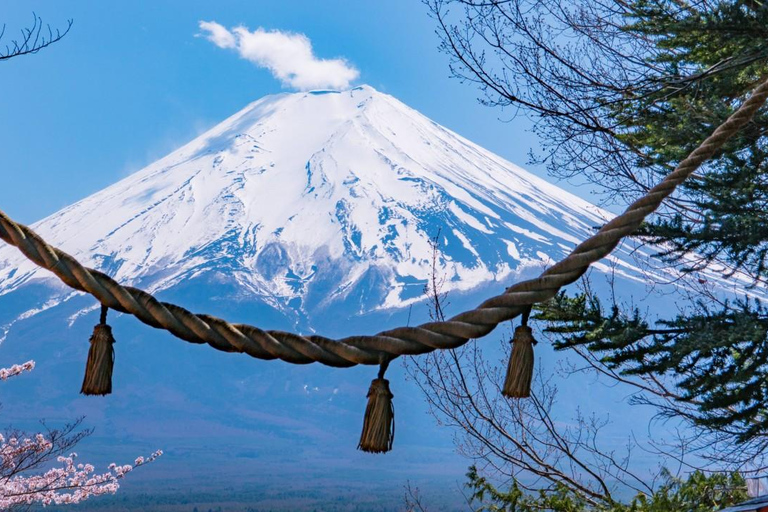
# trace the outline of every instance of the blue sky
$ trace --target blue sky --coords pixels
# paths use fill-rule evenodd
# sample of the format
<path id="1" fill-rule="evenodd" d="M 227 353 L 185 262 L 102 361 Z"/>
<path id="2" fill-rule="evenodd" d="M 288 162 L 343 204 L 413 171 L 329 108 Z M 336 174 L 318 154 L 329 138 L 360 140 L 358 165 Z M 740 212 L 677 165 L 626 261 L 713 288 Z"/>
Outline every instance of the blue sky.
<path id="1" fill-rule="evenodd" d="M 504 123 L 505 113 L 478 105 L 476 89 L 449 77 L 448 58 L 438 52 L 434 24 L 418 0 L 360 1 L 210 1 L 117 2 L 35 0 L 4 5 L 1 21 L 6 24 L 5 44 L 32 21 L 33 10 L 53 27 L 64 27 L 68 18 L 75 20 L 71 32 L 60 42 L 36 54 L 0 63 L 0 138 L 4 150 L 0 151 L 0 208 L 20 222 L 31 223 L 142 168 L 262 96 L 289 90 L 268 71 L 199 36 L 199 21 L 214 21 L 228 28 L 238 26 L 303 33 L 310 40 L 316 57 L 324 59 L 343 58 L 360 73 L 354 84 L 368 84 L 390 94 L 458 133 L 518 164 L 525 164 L 529 148 L 537 141 L 527 130 L 531 123 L 523 117 Z"/>

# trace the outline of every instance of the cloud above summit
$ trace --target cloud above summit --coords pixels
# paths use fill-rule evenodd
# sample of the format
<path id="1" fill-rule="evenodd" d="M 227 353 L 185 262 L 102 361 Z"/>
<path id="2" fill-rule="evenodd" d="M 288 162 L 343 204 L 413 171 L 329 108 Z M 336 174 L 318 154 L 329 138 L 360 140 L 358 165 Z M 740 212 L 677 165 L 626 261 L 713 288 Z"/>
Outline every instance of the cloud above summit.
<path id="1" fill-rule="evenodd" d="M 343 58 L 325 59 L 318 58 L 314 54 L 311 42 L 304 34 L 273 30 L 266 30 L 260 27 L 252 31 L 242 25 L 229 29 L 214 21 L 199 21 L 199 27 L 202 32 L 200 35 L 221 48 L 235 50 L 242 58 L 268 70 L 285 86 L 302 90 L 330 88 L 335 89 L 346 89 L 359 75 L 359 71 Z"/>

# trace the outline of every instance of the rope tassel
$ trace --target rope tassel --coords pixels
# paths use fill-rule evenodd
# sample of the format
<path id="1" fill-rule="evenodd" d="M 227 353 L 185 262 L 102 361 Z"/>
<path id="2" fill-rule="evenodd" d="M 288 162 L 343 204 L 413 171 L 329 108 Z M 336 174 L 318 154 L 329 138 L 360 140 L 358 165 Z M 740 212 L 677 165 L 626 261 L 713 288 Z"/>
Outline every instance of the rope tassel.
<path id="1" fill-rule="evenodd" d="M 503 395 L 509 398 L 529 398 L 530 392 L 534 366 L 534 352 L 533 347 L 537 342 L 533 337 L 531 328 L 527 326 L 527 320 L 530 313 L 530 308 L 523 315 L 523 324 L 515 329 L 514 335 L 512 341 L 512 350 L 508 365 L 506 377 L 502 392 Z"/>
<path id="2" fill-rule="evenodd" d="M 395 430 L 395 422 L 394 407 L 392 403 L 393 395 L 390 390 L 388 380 L 383 378 L 384 374 L 388 365 L 388 361 L 381 364 L 378 378 L 373 380 L 367 395 L 368 401 L 365 413 L 363 428 L 358 446 L 360 450 L 371 453 L 384 453 L 392 450 Z"/>
<path id="3" fill-rule="evenodd" d="M 81 389 L 81 394 L 88 395 L 106 395 L 112 392 L 112 377 L 114 361 L 114 346 L 115 340 L 112 334 L 112 329 L 106 322 L 108 308 L 102 305 L 100 323 L 95 326 L 91 337 L 84 379 Z"/>

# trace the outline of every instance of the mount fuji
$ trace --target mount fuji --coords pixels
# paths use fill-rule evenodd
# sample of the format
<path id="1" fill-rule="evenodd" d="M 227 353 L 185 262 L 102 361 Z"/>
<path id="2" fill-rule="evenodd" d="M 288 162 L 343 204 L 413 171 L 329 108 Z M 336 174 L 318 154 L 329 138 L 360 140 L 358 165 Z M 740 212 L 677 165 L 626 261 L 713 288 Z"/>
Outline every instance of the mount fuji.
<path id="1" fill-rule="evenodd" d="M 560 259 L 612 216 L 607 212 L 539 178 L 432 121 L 390 96 L 364 86 L 345 91 L 317 91 L 269 96 L 255 102 L 177 150 L 136 173 L 32 225 L 46 241 L 126 285 L 136 286 L 189 308 L 265 328 L 319 332 L 328 336 L 370 333 L 425 318 L 423 287 L 433 272 L 433 246 L 437 247 L 437 269 L 454 306 L 469 306 Z M 78 396 L 90 331 L 98 316 L 93 298 L 71 290 L 24 258 L 15 247 L 0 247 L 0 355 L 5 365 L 33 358 L 39 363 L 33 375 L 4 384 L 2 420 L 33 430 L 39 417 L 62 422 L 81 415 L 95 430 L 78 451 L 116 458 L 163 448 L 167 455 L 144 472 L 146 493 L 182 478 L 201 492 L 233 485 L 268 485 L 283 491 L 286 479 L 323 482 L 323 488 L 368 495 L 370 488 L 390 483 L 399 501 L 404 480 L 423 478 L 452 490 L 469 463 L 453 452 L 450 433 L 433 425 L 416 385 L 395 378 L 404 370 L 391 368 L 399 426 L 394 452 L 380 460 L 355 451 L 371 368 L 336 370 L 316 365 L 299 367 L 280 362 L 264 362 L 183 343 L 120 314 L 110 318 L 117 340 L 113 395 L 103 399 Z M 627 244 L 594 267 L 639 295 L 646 294 L 648 252 Z M 572 398 L 587 407 L 609 400 L 614 411 L 623 396 L 572 389 Z"/>
<path id="2" fill-rule="evenodd" d="M 404 307 L 423 298 L 423 287 L 431 271 L 431 241 L 439 234 L 439 271 L 446 279 L 445 291 L 467 291 L 492 281 L 503 281 L 523 269 L 561 258 L 611 215 L 500 158 L 435 123 L 390 96 L 365 86 L 342 92 L 324 91 L 270 96 L 256 101 L 198 138 L 137 173 L 36 223 L 33 228 L 52 244 L 123 282 L 156 292 L 205 274 L 233 282 L 244 297 L 257 298 L 283 313 L 307 319 L 339 302 L 353 313 Z M 0 297 L 33 282 L 50 281 L 52 277 L 23 258 L 14 248 L 0 246 Z M 626 275 L 637 275 L 628 259 L 613 258 L 617 270 Z M 48 306 L 67 297 L 62 294 Z"/>

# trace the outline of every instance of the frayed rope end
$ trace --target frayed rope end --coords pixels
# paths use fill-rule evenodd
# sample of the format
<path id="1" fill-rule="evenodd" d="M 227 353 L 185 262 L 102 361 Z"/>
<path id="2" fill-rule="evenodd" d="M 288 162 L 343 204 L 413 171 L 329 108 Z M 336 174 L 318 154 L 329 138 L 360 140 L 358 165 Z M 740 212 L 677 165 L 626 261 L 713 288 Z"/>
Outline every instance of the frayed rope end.
<path id="1" fill-rule="evenodd" d="M 392 401 L 393 395 L 390 390 L 388 380 L 380 377 L 373 380 L 367 395 L 368 402 L 365 414 L 363 428 L 358 446 L 360 450 L 370 453 L 384 453 L 390 451 L 393 445 L 395 429 L 395 415 Z"/>
<path id="2" fill-rule="evenodd" d="M 531 328 L 526 325 L 521 325 L 515 329 L 512 344 L 512 352 L 509 360 L 505 382 L 501 393 L 508 398 L 526 398 L 530 396 L 530 392 L 534 366 L 534 353 L 533 346 L 537 343 L 532 334 Z"/>
<path id="3" fill-rule="evenodd" d="M 81 388 L 81 394 L 88 395 L 106 395 L 112 392 L 112 377 L 114 361 L 114 346 L 115 340 L 110 326 L 106 324 L 106 307 L 102 306 L 101 322 L 95 326 L 91 337 L 84 379 Z"/>

